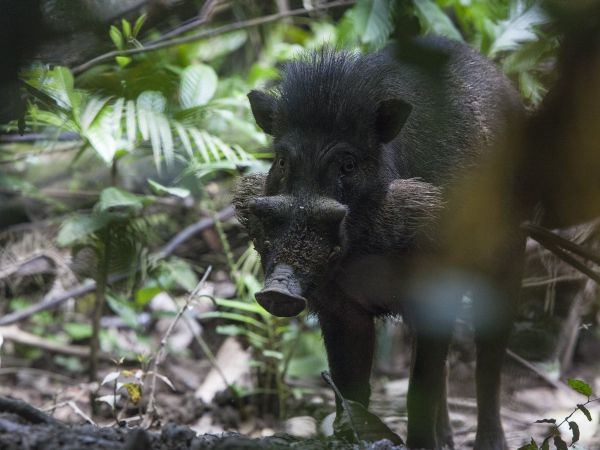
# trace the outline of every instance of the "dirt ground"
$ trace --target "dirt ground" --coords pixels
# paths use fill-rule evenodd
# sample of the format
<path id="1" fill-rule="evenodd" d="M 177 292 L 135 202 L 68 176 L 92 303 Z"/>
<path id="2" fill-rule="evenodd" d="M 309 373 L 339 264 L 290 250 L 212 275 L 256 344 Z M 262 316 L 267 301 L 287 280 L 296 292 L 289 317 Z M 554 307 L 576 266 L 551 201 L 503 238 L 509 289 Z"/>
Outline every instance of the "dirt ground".
<path id="1" fill-rule="evenodd" d="M 118 422 L 111 416 L 110 408 L 98 408 L 91 421 L 90 395 L 97 388 L 97 384 L 32 367 L 11 368 L 3 362 L 0 379 L 0 449 L 147 449 L 322 448 L 359 448 L 354 445 L 323 436 L 323 430 L 330 429 L 333 395 L 320 379 L 303 385 L 306 394 L 288 409 L 288 419 L 279 421 L 268 417 L 258 417 L 248 405 L 240 407 L 218 395 L 209 403 L 202 401 L 198 390 L 207 378 L 209 370 L 205 362 L 171 357 L 165 364 L 165 375 L 174 383 L 175 391 L 162 387 L 156 396 L 159 418 L 148 432 L 139 428 L 141 419 L 134 409 L 123 408 Z M 502 416 L 509 446 L 516 449 L 533 438 L 539 443 L 550 431 L 549 424 L 538 424 L 536 420 L 554 418 L 559 422 L 587 400 L 562 383 L 541 378 L 509 355 L 503 376 L 503 405 Z M 472 449 L 476 425 L 476 411 L 473 382 L 473 364 L 455 361 L 451 367 L 450 406 L 456 449 Z M 401 437 L 406 435 L 405 397 L 408 379 L 380 375 L 373 378 L 374 392 L 370 409 Z M 579 410 L 571 419 L 579 425 L 580 439 L 574 448 L 600 449 L 600 433 L 598 429 L 600 406 L 595 402 L 587 405 L 592 420 L 588 421 Z M 584 379 L 598 392 L 600 380 L 595 369 L 589 365 L 573 368 L 572 377 Z M 388 441 L 381 441 L 366 448 L 397 449 Z M 567 426 L 563 426 L 563 439 L 570 445 L 572 436 Z M 18 403 L 6 399 L 18 399 L 24 402 Z M 44 412 L 35 411 L 29 405 Z"/>

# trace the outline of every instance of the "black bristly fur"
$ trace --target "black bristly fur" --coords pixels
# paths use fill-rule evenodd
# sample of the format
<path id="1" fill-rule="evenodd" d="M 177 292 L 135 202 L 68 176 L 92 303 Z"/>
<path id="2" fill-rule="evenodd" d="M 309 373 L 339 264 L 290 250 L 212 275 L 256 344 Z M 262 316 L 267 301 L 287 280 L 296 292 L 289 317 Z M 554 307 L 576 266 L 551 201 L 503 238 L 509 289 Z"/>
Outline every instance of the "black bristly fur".
<path id="1" fill-rule="evenodd" d="M 289 312 L 278 303 L 305 296 L 310 310 L 316 313 L 321 324 L 333 379 L 345 397 L 368 405 L 369 378 L 374 347 L 374 317 L 403 314 L 415 333 L 408 398 L 408 447 L 434 449 L 453 446 L 446 404 L 445 361 L 455 316 L 463 293 L 442 288 L 432 299 L 414 290 L 418 262 L 433 267 L 441 243 L 439 221 L 448 193 L 465 174 L 483 163 L 512 120 L 524 113 L 517 94 L 496 66 L 463 44 L 429 36 L 406 44 L 405 48 L 367 55 L 329 49 L 311 52 L 284 66 L 279 84 L 269 93 L 253 91 L 248 95 L 257 124 L 274 137 L 275 160 L 267 176 L 243 181 L 235 196 L 238 215 L 252 237 L 261 256 L 266 281 L 261 296 L 272 312 Z M 506 300 L 495 303 L 498 312 L 494 330 L 478 328 L 478 431 L 475 447 L 481 450 L 506 450 L 499 414 L 499 372 L 510 325 L 511 300 L 518 273 L 521 240 L 515 239 L 489 279 L 507 288 Z M 268 207 L 253 211 L 249 206 L 257 196 Z"/>

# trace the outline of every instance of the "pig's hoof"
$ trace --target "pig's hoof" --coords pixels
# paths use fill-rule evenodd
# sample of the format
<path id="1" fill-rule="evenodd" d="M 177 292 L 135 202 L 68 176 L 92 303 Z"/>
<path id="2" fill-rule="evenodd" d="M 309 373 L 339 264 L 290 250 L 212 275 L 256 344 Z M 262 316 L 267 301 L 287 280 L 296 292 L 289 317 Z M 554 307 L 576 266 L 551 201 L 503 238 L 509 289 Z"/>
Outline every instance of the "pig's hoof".
<path id="1" fill-rule="evenodd" d="M 301 296 L 292 294 L 290 292 L 283 289 L 275 288 L 268 288 L 256 293 L 255 298 L 260 305 L 272 315 L 280 317 L 292 317 L 301 313 L 307 307 L 307 302 L 305 298 Z"/>

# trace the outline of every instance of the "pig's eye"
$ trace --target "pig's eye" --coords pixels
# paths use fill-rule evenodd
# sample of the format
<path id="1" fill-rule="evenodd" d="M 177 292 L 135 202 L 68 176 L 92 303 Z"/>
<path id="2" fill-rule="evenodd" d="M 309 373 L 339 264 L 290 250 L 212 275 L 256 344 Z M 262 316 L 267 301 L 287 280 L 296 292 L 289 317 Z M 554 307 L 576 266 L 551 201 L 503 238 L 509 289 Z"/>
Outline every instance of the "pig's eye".
<path id="1" fill-rule="evenodd" d="M 356 170 L 356 163 L 354 158 L 352 157 L 346 157 L 343 161 L 341 167 L 341 171 L 343 175 L 348 175 L 352 173 Z"/>
<path id="2" fill-rule="evenodd" d="M 281 158 L 278 158 L 276 162 L 276 166 L 281 170 L 285 170 L 286 166 L 286 161 L 284 158 L 280 157 Z"/>

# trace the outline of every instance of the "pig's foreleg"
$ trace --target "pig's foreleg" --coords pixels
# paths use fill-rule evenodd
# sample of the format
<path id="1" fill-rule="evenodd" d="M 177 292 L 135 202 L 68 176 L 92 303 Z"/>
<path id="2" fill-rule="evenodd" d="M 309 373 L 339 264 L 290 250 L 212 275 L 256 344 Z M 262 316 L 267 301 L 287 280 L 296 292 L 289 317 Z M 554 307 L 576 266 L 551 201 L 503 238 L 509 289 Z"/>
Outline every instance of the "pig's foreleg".
<path id="1" fill-rule="evenodd" d="M 328 358 L 330 371 L 334 382 L 345 398 L 351 400 L 356 401 L 367 407 L 370 395 L 370 376 L 373 357 L 375 338 L 374 324 L 372 316 L 349 306 L 338 312 L 320 312 L 319 317 Z M 338 417 L 341 411 L 341 403 L 336 399 Z"/>
<path id="2" fill-rule="evenodd" d="M 417 330 L 413 337 L 412 366 L 407 402 L 408 423 L 407 444 L 409 448 L 437 449 L 442 447 L 453 448 L 452 437 L 445 398 L 447 378 L 446 359 L 450 342 L 451 330 L 438 334 L 422 333 Z"/>

